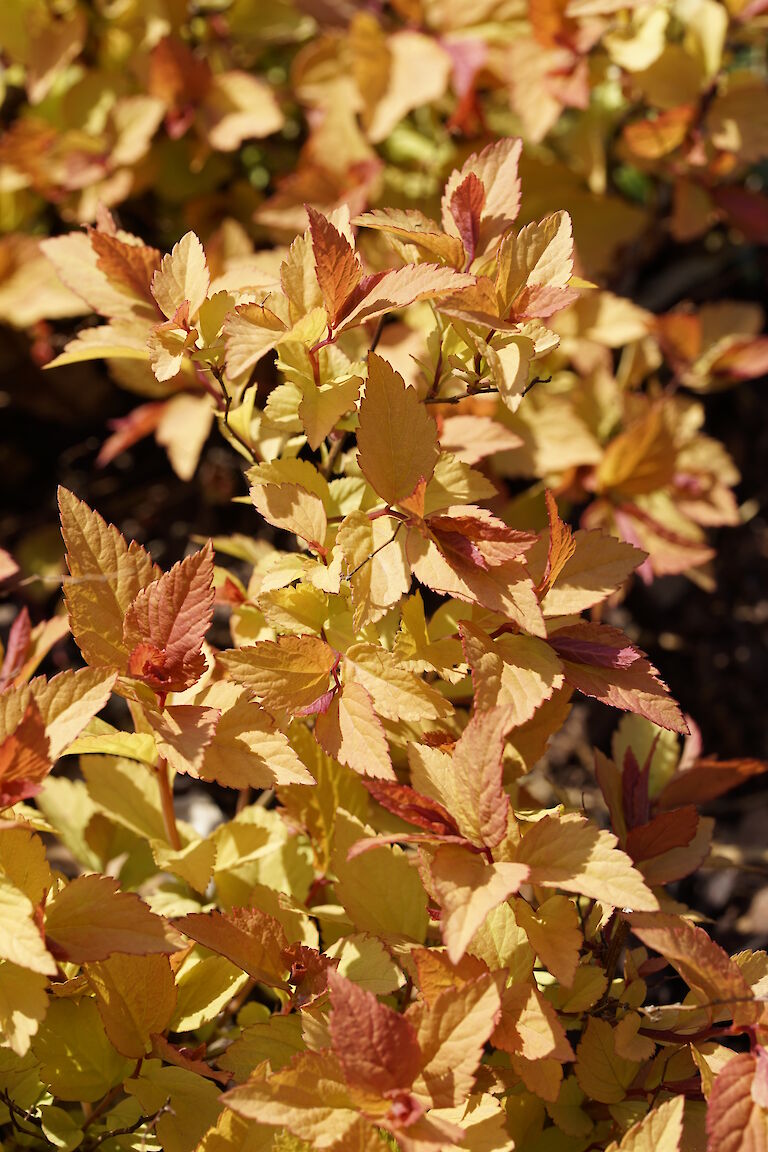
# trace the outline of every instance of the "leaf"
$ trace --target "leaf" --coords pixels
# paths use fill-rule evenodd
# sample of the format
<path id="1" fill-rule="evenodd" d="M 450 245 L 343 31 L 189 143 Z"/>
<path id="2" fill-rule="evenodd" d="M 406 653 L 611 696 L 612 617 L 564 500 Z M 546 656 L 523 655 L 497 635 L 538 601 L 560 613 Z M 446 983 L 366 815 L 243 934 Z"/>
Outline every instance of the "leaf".
<path id="1" fill-rule="evenodd" d="M 431 866 L 431 876 L 437 898 L 443 910 L 441 922 L 442 932 L 448 956 L 452 963 L 458 963 L 468 948 L 476 931 L 480 928 L 489 912 L 515 892 L 528 877 L 528 867 L 515 863 L 488 863 L 481 856 L 455 845 L 444 845 L 438 849 Z"/>
<path id="2" fill-rule="evenodd" d="M 56 961 L 46 948 L 39 928 L 34 919 L 34 905 L 27 895 L 0 875 L 0 958 L 26 970 L 44 975 L 53 975 L 56 971 Z"/>
<path id="3" fill-rule="evenodd" d="M 345 315 L 335 330 L 338 334 L 384 314 L 404 308 L 421 300 L 439 299 L 474 284 L 474 278 L 431 263 L 398 268 L 372 278 L 370 286 L 363 282 L 360 286 L 361 299 Z"/>
<path id="4" fill-rule="evenodd" d="M 126 1078 L 132 1070 L 133 1064 L 118 1054 L 107 1038 L 94 1000 L 86 997 L 77 1000 L 52 998 L 44 1022 L 33 1042 L 33 1052 L 39 1064 L 39 1076 L 55 1097 L 62 1101 L 97 1101 Z"/>
<path id="5" fill-rule="evenodd" d="M 752 993 L 740 968 L 705 931 L 679 916 L 668 914 L 649 915 L 641 912 L 629 916 L 633 933 L 649 948 L 662 954 L 686 982 L 699 1002 L 706 1004 L 724 1004 L 735 1018 L 749 1018 L 753 1007 L 750 1003 Z"/>
<path id="6" fill-rule="evenodd" d="M 574 1053 L 553 1007 L 533 985 L 523 983 L 507 987 L 502 994 L 500 1018 L 493 1035 L 492 1042 L 494 1046 L 514 1056 L 519 1055 L 530 1061 L 552 1059 L 564 1062 L 574 1060 Z"/>
<path id="7" fill-rule="evenodd" d="M 447 235 L 441 229 L 439 224 L 423 215 L 419 210 L 383 207 L 371 210 L 355 218 L 352 223 L 360 226 L 383 231 L 401 241 L 414 245 L 422 251 L 427 258 L 432 258 L 458 268 L 464 260 L 463 246 L 457 237 Z"/>
<path id="8" fill-rule="evenodd" d="M 286 1016 L 275 1013 L 266 1019 L 244 1027 L 238 1037 L 225 1050 L 216 1063 L 230 1072 L 237 1082 L 246 1081 L 262 1061 L 269 1060 L 272 1071 L 276 1072 L 287 1065 L 296 1053 L 304 1050 L 301 1026 L 302 1017 L 297 1012 Z"/>
<path id="9" fill-rule="evenodd" d="M 51 770 L 52 764 L 44 722 L 35 704 L 30 703 L 17 726 L 0 744 L 0 808 L 8 807 L 39 793 L 42 782 Z"/>
<path id="10" fill-rule="evenodd" d="M 558 629 L 550 635 L 550 642 L 562 661 L 566 680 L 584 694 L 625 711 L 635 712 L 661 727 L 686 735 L 688 727 L 677 703 L 673 700 L 655 668 L 640 650 L 634 647 L 620 630 L 604 625 L 584 622 Z"/>
<path id="11" fill-rule="evenodd" d="M 531 884 L 557 888 L 583 895 L 618 908 L 633 908 L 639 911 L 654 911 L 659 906 L 656 899 L 627 855 L 616 847 L 617 839 L 612 833 L 598 828 L 584 817 L 571 813 L 560 817 L 544 816 L 526 831 L 516 851 L 516 860 L 529 866 Z"/>
<path id="12" fill-rule="evenodd" d="M 315 551 L 323 555 L 327 524 L 327 516 L 321 499 L 314 493 L 308 491 L 299 485 L 290 483 L 276 484 L 253 485 L 251 492 L 251 498 L 256 508 L 267 521 L 276 527 L 299 536 Z"/>
<path id="13" fill-rule="evenodd" d="M 546 616 L 568 615 L 581 612 L 601 602 L 623 585 L 633 571 L 641 565 L 646 557 L 644 553 L 630 545 L 602 532 L 579 530 L 573 536 L 573 551 L 550 578 L 542 607 Z"/>
<path id="14" fill-rule="evenodd" d="M 148 713 L 147 720 L 156 738 L 156 747 L 158 754 L 166 759 L 170 767 L 176 772 L 187 773 L 200 777 L 202 773 L 206 752 L 214 737 L 221 714 L 220 709 L 191 705 L 176 705 L 165 708 L 161 714 Z"/>
<path id="15" fill-rule="evenodd" d="M 161 310 L 168 319 L 172 319 L 180 307 L 187 302 L 190 317 L 195 317 L 207 295 L 210 283 L 210 277 L 204 251 L 199 239 L 193 232 L 187 232 L 173 248 L 170 254 L 163 257 L 160 268 L 152 278 L 152 294 Z"/>
<path id="16" fill-rule="evenodd" d="M 418 1042 L 422 1052 L 423 1068 L 413 1087 L 414 1093 L 436 1108 L 447 1108 L 465 1102 L 473 1088 L 475 1072 L 482 1056 L 484 1046 L 491 1036 L 499 1017 L 501 1005 L 498 987 L 490 974 L 468 982 L 459 988 L 447 988 L 422 1014 L 418 1026 Z"/>
<path id="17" fill-rule="evenodd" d="M 200 703 L 195 706 L 175 706 L 166 710 L 164 717 L 172 716 L 174 720 L 185 710 L 217 716 L 209 739 L 199 739 L 194 747 L 199 747 L 198 760 L 191 766 L 193 775 L 205 780 L 214 780 L 226 788 L 266 788 L 278 785 L 313 784 L 314 780 L 296 755 L 287 738 L 270 715 L 252 699 L 249 691 L 226 681 L 217 681 L 208 685 L 198 697 Z M 183 768 L 184 760 L 176 756 L 178 770 L 190 771 L 190 762 Z M 176 750 L 186 754 L 188 748 L 177 743 Z M 169 735 L 163 732 L 163 740 Z"/>
<path id="18" fill-rule="evenodd" d="M 562 896 L 555 895 L 546 900 L 535 910 L 523 899 L 515 900 L 515 917 L 520 927 L 524 929 L 531 945 L 541 961 L 560 984 L 569 987 L 573 985 L 583 939 L 577 910 L 572 900 Z"/>
<path id="19" fill-rule="evenodd" d="M 123 634 L 124 645 L 129 652 L 128 673 L 143 681 L 160 694 L 185 690 L 199 679 L 206 667 L 206 659 L 202 652 L 202 644 L 211 622 L 213 609 L 213 550 L 209 541 L 203 549 L 178 563 L 166 574 L 138 594 L 126 613 Z"/>
<path id="20" fill-rule="evenodd" d="M 337 694 L 327 711 L 318 715 L 315 725 L 315 736 L 327 753 L 363 776 L 393 780 L 395 776 L 392 766 L 388 743 L 380 720 L 375 713 L 371 696 L 361 684 L 349 683 Z"/>
<path id="21" fill-rule="evenodd" d="M 179 949 L 179 940 L 163 919 L 151 911 L 138 895 L 119 891 L 118 882 L 111 877 L 85 874 L 69 882 L 54 898 L 46 909 L 45 931 L 51 950 L 58 958 L 80 963 L 104 960 L 117 952 L 140 956 L 152 953 L 171 953 Z"/>
<path id="22" fill-rule="evenodd" d="M 114 954 L 107 960 L 86 964 L 85 969 L 88 981 L 96 996 L 96 1001 L 108 1038 L 116 1050 L 125 1057 L 139 1059 L 146 1055 L 152 1033 L 163 1033 L 168 1026 L 176 1004 L 176 992 L 174 978 L 168 959 L 161 955 L 149 955 L 145 956 Z"/>
<path id="23" fill-rule="evenodd" d="M 266 305 L 255 303 L 248 303 L 235 308 L 225 319 L 222 333 L 226 346 L 226 368 L 229 376 L 238 377 L 248 372 L 266 355 L 274 349 L 287 330 L 284 321 Z"/>
<path id="24" fill-rule="evenodd" d="M 97 256 L 96 267 L 104 274 L 111 286 L 126 290 L 138 303 L 148 305 L 154 313 L 154 305 L 150 291 L 150 286 L 153 275 L 159 268 L 161 261 L 161 253 L 156 249 L 140 244 L 129 244 L 115 236 L 93 229 L 89 235 L 91 247 Z"/>
<path id="25" fill-rule="evenodd" d="M 531 316 L 545 318 L 574 300 L 578 294 L 566 287 L 573 273 L 573 243 L 571 219 L 567 212 L 558 212 L 547 217 L 539 223 L 530 223 L 517 234 L 509 234 L 500 244 L 496 285 L 500 303 L 500 316 L 505 317 L 511 314 L 517 319 Z"/>
<path id="26" fill-rule="evenodd" d="M 679 1152 L 683 1135 L 683 1127 L 685 1096 L 676 1096 L 654 1107 L 624 1135 L 616 1152 Z"/>
<path id="27" fill-rule="evenodd" d="M 265 641 L 221 654 L 217 659 L 226 672 L 237 682 L 252 689 L 261 699 L 267 709 L 293 711 L 311 705 L 327 690 L 330 675 L 337 662 L 337 655 L 325 641 L 313 636 L 281 636 L 275 642 Z"/>
<path id="28" fill-rule="evenodd" d="M 497 708 L 508 711 L 509 727 L 517 727 L 529 721 L 544 702 L 552 698 L 554 692 L 562 687 L 564 680 L 561 662 L 544 641 L 532 637 L 505 634 L 493 640 L 469 621 L 462 621 L 459 627 L 465 658 L 471 669 L 474 691 L 475 708 L 481 711 Z"/>
<path id="29" fill-rule="evenodd" d="M 338 528 L 336 540 L 344 556 L 345 568 L 352 592 L 355 628 L 360 629 L 368 623 L 374 623 L 409 590 L 411 579 L 410 571 L 405 557 L 402 537 L 395 537 L 400 523 L 386 516 L 372 520 L 361 510 L 352 510 Z"/>
<path id="30" fill-rule="evenodd" d="M 225 1106 L 250 1121 L 286 1129 L 301 1140 L 310 1141 L 322 1147 L 334 1146 L 359 1123 L 358 1107 L 348 1090 L 337 1058 L 326 1051 L 299 1053 L 286 1068 L 267 1078 L 255 1074 L 246 1084 L 233 1088 L 222 1097 Z"/>
<path id="31" fill-rule="evenodd" d="M 376 713 L 389 720 L 418 721 L 441 718 L 449 714 L 449 706 L 442 696 L 419 677 L 399 665 L 391 654 L 377 644 L 361 642 L 351 645 L 343 655 L 345 684 L 351 681 L 358 683 L 371 695 Z"/>
<path id="32" fill-rule="evenodd" d="M 46 681 L 42 678 L 36 678 L 30 685 L 34 699 L 45 726 L 51 760 L 55 761 L 79 735 L 93 717 L 102 709 L 109 699 L 116 680 L 116 674 L 95 669 L 68 669 Z"/>
<path id="33" fill-rule="evenodd" d="M 475 712 L 456 744 L 451 760 L 450 787 L 448 809 L 456 820 L 462 833 L 477 847 L 496 847 L 507 835 L 509 801 L 503 786 L 502 756 L 509 715 L 501 708 L 486 712 Z"/>
<path id="34" fill-rule="evenodd" d="M 455 189 L 471 174 L 478 178 L 485 190 L 485 200 L 481 214 L 477 248 L 479 253 L 485 253 L 493 241 L 503 234 L 516 219 L 520 204 L 520 181 L 518 173 L 518 165 L 522 149 L 522 140 L 509 137 L 490 144 L 479 153 L 470 155 L 459 172 L 454 172 L 449 179 L 442 199 L 443 223 L 446 230 L 458 236 L 458 230 L 452 220 L 449 205 Z"/>
<path id="35" fill-rule="evenodd" d="M 28 825 L 15 826 L 11 825 L 3 828 L 0 838 L 0 872 L 8 882 L 20 890 L 35 906 L 43 901 L 53 883 L 53 875 L 46 856 L 45 847 L 40 836 L 34 833 Z"/>
<path id="36" fill-rule="evenodd" d="M 313 381 L 301 380 L 302 399 L 298 408 L 298 416 L 302 423 L 311 449 L 315 452 L 325 439 L 335 429 L 341 418 L 355 408 L 362 383 L 362 377 L 352 375 L 344 379 L 333 380 L 318 387 Z"/>
<path id="37" fill-rule="evenodd" d="M 413 493 L 420 481 L 428 481 L 432 476 L 438 456 L 437 431 L 435 423 L 413 389 L 407 388 L 401 376 L 381 357 L 372 352 L 368 358 L 368 377 L 359 410 L 358 459 L 364 475 L 376 492 L 388 505 L 396 504 Z"/>
<path id="38" fill-rule="evenodd" d="M 362 267 L 350 243 L 325 216 L 308 205 L 307 212 L 318 283 L 326 306 L 330 328 L 334 329 L 344 312 L 344 305 L 363 277 Z"/>
<path id="39" fill-rule="evenodd" d="M 336 879 L 334 886 L 337 898 L 344 907 L 357 930 L 367 932 L 384 940 L 403 937 L 423 944 L 426 937 L 428 923 L 426 894 L 417 873 L 400 848 L 378 847 L 351 861 L 347 858 L 352 845 L 364 837 L 369 829 L 359 820 L 341 810 L 337 813 L 332 861 L 332 869 Z"/>
<path id="40" fill-rule="evenodd" d="M 281 924 L 271 916 L 255 908 L 236 908 L 225 915 L 218 911 L 187 915 L 173 921 L 175 927 L 210 950 L 226 957 L 254 979 L 275 987 L 286 989 L 287 966 L 280 953 L 289 945 Z"/>
<path id="41" fill-rule="evenodd" d="M 696 760 L 692 767 L 676 773 L 662 789 L 657 799 L 658 807 L 671 811 L 687 803 L 705 804 L 745 781 L 768 771 L 768 762 L 751 759 L 741 759 L 726 761 L 705 758 Z"/>
<path id="42" fill-rule="evenodd" d="M 639 1063 L 621 1058 L 615 1049 L 614 1032 L 607 1020 L 589 1017 L 576 1052 L 575 1074 L 579 1084 L 588 1099 L 608 1104 L 617 1104 L 625 1099 L 627 1089 L 634 1079 L 640 1067 Z"/>
<path id="43" fill-rule="evenodd" d="M 556 581 L 563 569 L 573 556 L 576 546 L 572 529 L 562 521 L 559 515 L 556 501 L 550 490 L 546 489 L 544 494 L 549 526 L 549 537 L 546 566 L 539 588 L 546 590 Z"/>
<path id="44" fill-rule="evenodd" d="M 24 1057 L 29 1050 L 32 1040 L 45 1016 L 48 1006 L 47 986 L 49 981 L 46 976 L 5 960 L 0 960 L 0 1032 L 3 1048 L 10 1048 L 17 1056 Z"/>
<path id="45" fill-rule="evenodd" d="M 123 622 L 126 612 L 141 590 L 159 578 L 161 574 L 147 553 L 134 541 L 129 546 L 119 531 L 67 490 L 60 487 L 58 492 L 62 529 L 71 579 L 65 582 L 65 595 L 72 633 L 85 660 L 95 666 L 125 668 L 129 654 L 123 640 Z"/>
<path id="46" fill-rule="evenodd" d="M 377 939 L 368 935 L 355 933 L 342 937 L 325 951 L 325 955 L 332 959 L 338 959 L 337 972 L 361 988 L 378 995 L 385 995 L 395 991 L 405 983 L 405 977 L 383 944 Z"/>
<path id="47" fill-rule="evenodd" d="M 331 1005 L 329 1024 L 331 1043 L 349 1085 L 382 1095 L 408 1089 L 421 1069 L 422 1057 L 414 1028 L 406 1017 L 379 1002 L 374 994 L 359 987 L 331 969 L 328 974 Z"/>
<path id="48" fill-rule="evenodd" d="M 209 144 L 215 151 L 230 152 L 236 150 L 245 141 L 251 138 L 263 138 L 277 131 L 283 126 L 284 118 L 271 85 L 265 80 L 241 70 L 230 70 L 213 75 L 205 101 L 205 116 Z"/>
<path id="49" fill-rule="evenodd" d="M 708 1101 L 706 1125 L 707 1135 L 707 1152 L 746 1152 L 751 1149 L 760 1152 L 768 1146 L 768 1111 L 754 1099 L 754 1086 L 757 1069 L 757 1057 L 752 1053 L 740 1053 L 733 1056 L 716 1076 Z"/>

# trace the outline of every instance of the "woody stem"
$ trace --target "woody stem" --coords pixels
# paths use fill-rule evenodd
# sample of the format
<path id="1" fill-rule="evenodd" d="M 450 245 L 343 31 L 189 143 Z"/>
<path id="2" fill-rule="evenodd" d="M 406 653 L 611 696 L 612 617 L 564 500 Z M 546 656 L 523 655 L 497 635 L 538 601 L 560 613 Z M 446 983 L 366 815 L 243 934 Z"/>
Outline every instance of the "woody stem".
<path id="1" fill-rule="evenodd" d="M 178 852 L 182 847 L 176 821 L 171 780 L 167 760 L 163 757 L 159 757 L 156 770 L 159 786 L 162 812 L 167 839 L 173 849 Z"/>

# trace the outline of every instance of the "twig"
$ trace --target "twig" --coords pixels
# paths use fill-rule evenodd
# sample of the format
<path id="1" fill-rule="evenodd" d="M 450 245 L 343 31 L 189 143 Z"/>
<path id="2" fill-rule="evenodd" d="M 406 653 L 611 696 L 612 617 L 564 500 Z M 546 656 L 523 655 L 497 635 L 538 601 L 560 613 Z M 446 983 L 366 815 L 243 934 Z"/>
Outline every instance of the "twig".
<path id="1" fill-rule="evenodd" d="M 26 1137 L 43 1141 L 47 1146 L 52 1146 L 42 1131 L 42 1121 L 31 1113 L 17 1105 L 5 1090 L 0 1090 L 0 1099 L 8 1108 L 12 1125 L 15 1130 Z M 18 1123 L 17 1117 L 33 1125 L 38 1130 L 30 1133 Z"/>
<path id="2" fill-rule="evenodd" d="M 345 431 L 335 439 L 330 447 L 326 461 L 319 469 L 320 473 L 327 479 L 331 476 L 332 470 L 335 463 L 343 449 L 347 434 Z"/>
<path id="3" fill-rule="evenodd" d="M 176 822 L 171 781 L 167 761 L 164 757 L 159 757 L 156 768 L 160 794 L 162 811 L 165 829 L 168 840 L 174 850 L 179 851 L 182 846 Z"/>
<path id="4" fill-rule="evenodd" d="M 147 1126 L 154 1128 L 160 1118 L 165 1114 L 173 1114 L 169 1098 L 162 1107 L 153 1114 L 140 1116 L 132 1125 L 105 1132 L 94 1138 L 85 1147 L 90 1150 L 96 1148 L 106 1141 L 120 1136 L 132 1134 L 142 1127 Z"/>
<path id="5" fill-rule="evenodd" d="M 383 330 L 386 314 L 383 314 L 378 321 L 369 350 L 371 352 L 375 352 L 380 340 Z"/>
<path id="6" fill-rule="evenodd" d="M 371 554 L 367 557 L 343 578 L 349 580 L 366 564 L 378 553 L 394 541 L 403 525 L 404 521 L 400 520 L 392 536 L 374 549 Z"/>
<path id="7" fill-rule="evenodd" d="M 232 437 L 243 449 L 253 464 L 258 463 L 258 457 L 254 450 L 233 426 L 229 422 L 231 407 L 233 399 L 226 386 L 223 374 L 221 370 L 211 365 L 210 370 L 219 385 L 224 401 L 223 423 Z"/>
<path id="8" fill-rule="evenodd" d="M 424 403 L 431 404 L 458 404 L 466 400 L 477 396 L 498 394 L 498 389 L 494 386 L 489 386 L 472 390 L 458 396 L 442 397 L 437 396 L 425 398 Z M 538 384 L 551 382 L 552 376 L 544 378 L 535 377 L 527 384 L 520 394 L 521 398 L 530 392 L 534 386 Z"/>

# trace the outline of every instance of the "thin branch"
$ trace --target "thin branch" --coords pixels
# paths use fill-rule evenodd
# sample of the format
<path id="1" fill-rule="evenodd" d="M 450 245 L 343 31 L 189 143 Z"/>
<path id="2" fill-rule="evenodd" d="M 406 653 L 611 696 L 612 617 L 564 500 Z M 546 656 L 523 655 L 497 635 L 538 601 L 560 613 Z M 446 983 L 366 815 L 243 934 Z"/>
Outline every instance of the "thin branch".
<path id="1" fill-rule="evenodd" d="M 393 543 L 404 523 L 402 519 L 398 524 L 392 536 L 374 549 L 373 552 L 344 577 L 347 581 L 350 579 L 377 554 L 390 544 Z"/>
<path id="2" fill-rule="evenodd" d="M 96 1148 L 106 1141 L 120 1136 L 132 1134 L 145 1126 L 153 1129 L 160 1118 L 165 1114 L 174 1114 L 170 1104 L 170 1097 L 162 1107 L 152 1114 L 142 1115 L 131 1125 L 118 1129 L 107 1131 L 89 1141 L 86 1147 L 91 1150 Z"/>
<path id="3" fill-rule="evenodd" d="M 318 469 L 326 479 L 330 478 L 335 463 L 342 451 L 348 434 L 344 432 L 333 441 L 329 451 L 325 463 Z"/>
<path id="4" fill-rule="evenodd" d="M 222 371 L 211 364 L 210 371 L 219 384 L 224 401 L 224 407 L 223 422 L 232 438 L 241 446 L 252 463 L 258 463 L 258 457 L 254 450 L 231 424 L 229 420 L 233 398 L 227 389 Z"/>
<path id="5" fill-rule="evenodd" d="M 8 1109 L 12 1126 L 20 1134 L 29 1138 L 42 1141 L 48 1146 L 52 1146 L 42 1131 L 42 1121 L 31 1113 L 17 1105 L 16 1103 L 5 1090 L 0 1090 L 0 1099 Z M 34 1126 L 38 1131 L 29 1132 L 19 1124 L 17 1117 Z"/>
<path id="6" fill-rule="evenodd" d="M 477 396 L 498 394 L 498 389 L 494 386 L 489 386 L 472 390 L 460 395 L 448 397 L 430 396 L 426 397 L 424 403 L 431 404 L 458 404 L 466 400 Z M 544 378 L 534 377 L 525 387 L 520 394 L 521 398 L 528 394 L 534 386 L 538 384 L 551 382 L 552 376 Z"/>
<path id="7" fill-rule="evenodd" d="M 369 352 L 375 352 L 380 340 L 383 331 L 386 315 L 385 313 L 379 318 L 369 350 Z"/>
<path id="8" fill-rule="evenodd" d="M 172 788 L 167 760 L 159 756 L 156 769 L 160 793 L 162 811 L 165 829 L 168 840 L 174 850 L 179 851 L 182 846 L 176 822 Z"/>

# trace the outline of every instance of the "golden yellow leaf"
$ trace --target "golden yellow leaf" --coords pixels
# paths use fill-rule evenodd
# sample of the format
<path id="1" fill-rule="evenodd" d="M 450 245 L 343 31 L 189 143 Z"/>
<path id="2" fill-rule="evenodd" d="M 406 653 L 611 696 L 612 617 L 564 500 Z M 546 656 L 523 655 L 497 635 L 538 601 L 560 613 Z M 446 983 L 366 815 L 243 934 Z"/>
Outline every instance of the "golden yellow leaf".
<path id="1" fill-rule="evenodd" d="M 19 1056 L 25 1056 L 29 1050 L 32 1038 L 36 1034 L 48 1008 L 47 977 L 41 973 L 31 971 L 6 960 L 0 960 L 0 1043 L 3 1048 L 9 1048 Z"/>
<path id="2" fill-rule="evenodd" d="M 683 1120 L 685 1101 L 685 1096 L 675 1096 L 652 1108 L 645 1117 L 626 1132 L 619 1144 L 615 1152 L 679 1152 L 683 1129 Z"/>
<path id="3" fill-rule="evenodd" d="M 163 1033 L 170 1022 L 176 1003 L 176 993 L 173 974 L 167 957 L 160 955 L 136 956 L 116 953 L 106 960 L 85 965 L 85 972 L 96 997 L 96 1001 L 108 1038 L 116 1050 L 123 1056 L 138 1059 L 146 1055 L 152 1033 Z"/>
<path id="4" fill-rule="evenodd" d="M 196 315 L 207 295 L 210 282 L 210 277 L 204 251 L 198 237 L 192 232 L 187 232 L 173 248 L 170 254 L 164 256 L 160 268 L 155 274 L 152 281 L 152 293 L 164 315 L 171 320 L 179 309 L 187 302 L 190 318 Z"/>
<path id="5" fill-rule="evenodd" d="M 526 831 L 516 851 L 516 860 L 529 866 L 531 883 L 578 893 L 615 907 L 635 909 L 639 911 L 655 911 L 659 903 L 627 855 L 616 847 L 617 839 L 611 832 L 599 829 L 585 818 L 573 812 L 561 817 L 545 816 Z"/>
<path id="6" fill-rule="evenodd" d="M 575 1073 L 580 1086 L 588 1098 L 606 1104 L 619 1103 L 625 1099 L 627 1089 L 634 1079 L 640 1067 L 640 1063 L 622 1058 L 616 1051 L 613 1030 L 609 1021 L 590 1016 L 576 1052 Z"/>
<path id="7" fill-rule="evenodd" d="M 92 1102 L 98 1100 L 127 1077 L 133 1069 L 134 1063 L 117 1054 L 106 1034 L 94 1000 L 88 997 L 74 999 L 51 999 L 45 1019 L 33 1042 L 32 1049 L 40 1065 L 39 1077 L 59 1100 Z"/>
<path id="8" fill-rule="evenodd" d="M 123 619 L 130 605 L 141 590 L 160 577 L 161 573 L 144 549 L 134 542 L 129 545 L 115 527 L 106 523 L 100 516 L 66 489 L 59 488 L 62 531 L 67 549 L 67 560 L 71 577 L 64 585 L 72 632 L 86 661 L 92 665 L 125 668 L 129 654 L 123 642 Z"/>
<path id="9" fill-rule="evenodd" d="M 383 846 L 366 852 L 351 861 L 347 859 L 348 850 L 372 831 L 360 821 L 342 810 L 337 813 L 332 867 L 336 880 L 334 886 L 338 900 L 342 903 L 357 929 L 382 938 L 406 938 L 423 944 L 427 931 L 427 897 L 417 872 L 402 849 Z"/>
<path id="10" fill-rule="evenodd" d="M 233 680 L 253 690 L 267 708 L 292 711 L 312 704 L 328 690 L 329 677 L 337 659 L 335 652 L 324 640 L 309 636 L 282 636 L 276 642 L 265 641 L 221 654 L 217 659 Z"/>
<path id="11" fill-rule="evenodd" d="M 567 987 L 572 987 L 579 960 L 579 955 L 583 940 L 578 914 L 574 902 L 566 897 L 555 895 L 544 901 L 535 911 L 525 900 L 519 899 L 515 902 L 515 915 L 519 925 L 525 930 L 531 945 L 543 964 L 559 982 Z"/>
<path id="12" fill-rule="evenodd" d="M 394 504 L 411 495 L 420 481 L 430 481 L 438 456 L 436 424 L 414 390 L 406 386 L 403 379 L 385 360 L 373 353 L 368 357 L 368 377 L 359 413 L 358 456 L 361 470 L 378 495 L 388 504 Z"/>
<path id="13" fill-rule="evenodd" d="M 459 625 L 465 657 L 472 671 L 476 709 L 485 710 L 496 707 L 510 710 L 510 727 L 518 727 L 531 719 L 538 708 L 563 686 L 564 678 L 560 661 L 549 645 L 538 638 L 505 634 L 493 640 L 474 624 L 464 621 Z"/>
<path id="14" fill-rule="evenodd" d="M 464 1102 L 470 1093 L 483 1049 L 498 1021 L 501 1005 L 499 990 L 492 975 L 484 975 L 457 988 L 448 988 L 430 1005 L 425 1007 L 418 1024 L 418 1041 L 424 1061 L 422 1071 L 413 1084 L 413 1093 L 434 1108 L 448 1108 Z"/>
<path id="15" fill-rule="evenodd" d="M 43 975 L 53 975 L 56 971 L 56 961 L 46 948 L 41 933 L 34 919 L 34 905 L 26 895 L 3 877 L 0 877 L 0 957 L 24 969 Z"/>
<path id="16" fill-rule="evenodd" d="M 431 876 L 437 898 L 442 908 L 441 928 L 448 955 L 452 963 L 458 963 L 489 912 L 517 891 L 528 875 L 527 867 L 508 863 L 488 863 L 482 856 L 457 845 L 450 844 L 439 847 L 431 864 Z"/>

